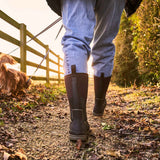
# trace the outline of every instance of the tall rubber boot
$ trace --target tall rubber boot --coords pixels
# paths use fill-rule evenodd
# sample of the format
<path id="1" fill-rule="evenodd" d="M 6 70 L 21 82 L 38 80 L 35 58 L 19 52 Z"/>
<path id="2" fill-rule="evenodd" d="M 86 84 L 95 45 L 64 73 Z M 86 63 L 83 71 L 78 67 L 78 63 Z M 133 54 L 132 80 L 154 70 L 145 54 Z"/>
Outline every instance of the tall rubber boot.
<path id="1" fill-rule="evenodd" d="M 72 74 L 65 76 L 65 82 L 67 93 L 68 98 L 70 106 L 70 112 L 71 118 L 70 129 L 69 133 L 70 133 L 69 139 L 73 141 L 80 139 L 85 142 L 88 138 L 89 129 L 89 125 L 87 121 L 86 108 L 86 104 L 88 89 L 88 74 L 82 73 L 76 73 L 76 66 L 74 65 L 71 66 Z"/>
<path id="2" fill-rule="evenodd" d="M 94 76 L 94 82 L 95 98 L 95 105 L 93 111 L 93 115 L 98 116 L 102 116 L 104 112 L 104 110 L 106 106 L 106 98 L 105 100 L 107 90 L 108 88 L 111 77 L 104 77 L 104 72 L 103 74 L 102 72 L 101 77 L 98 77 Z"/>

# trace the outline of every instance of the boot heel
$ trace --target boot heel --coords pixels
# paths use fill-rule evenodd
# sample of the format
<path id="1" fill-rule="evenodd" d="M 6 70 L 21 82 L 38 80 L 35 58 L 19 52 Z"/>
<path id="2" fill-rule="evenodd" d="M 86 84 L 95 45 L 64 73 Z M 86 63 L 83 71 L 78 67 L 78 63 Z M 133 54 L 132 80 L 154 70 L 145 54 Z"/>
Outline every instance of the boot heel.
<path id="1" fill-rule="evenodd" d="M 96 98 L 95 101 L 95 105 L 93 111 L 93 115 L 96 116 L 103 116 L 106 105 L 106 101 L 107 100 L 103 99 Z"/>
<path id="2" fill-rule="evenodd" d="M 95 113 L 93 110 L 93 115 L 96 116 L 103 116 L 103 113 Z"/>
<path id="3" fill-rule="evenodd" d="M 70 133 L 69 138 L 71 141 L 75 141 L 79 140 L 79 139 L 83 141 L 87 141 L 88 137 L 88 135 L 75 135 L 71 134 Z"/>

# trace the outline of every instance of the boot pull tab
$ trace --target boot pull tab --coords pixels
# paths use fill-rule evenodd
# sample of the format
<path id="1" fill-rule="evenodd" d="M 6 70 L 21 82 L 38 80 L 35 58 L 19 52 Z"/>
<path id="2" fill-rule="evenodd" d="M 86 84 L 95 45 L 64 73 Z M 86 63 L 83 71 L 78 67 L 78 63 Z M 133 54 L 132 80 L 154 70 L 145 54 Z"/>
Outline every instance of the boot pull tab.
<path id="1" fill-rule="evenodd" d="M 101 78 L 104 78 L 104 73 L 101 73 Z"/>
<path id="2" fill-rule="evenodd" d="M 76 65 L 72 65 L 71 68 L 72 74 L 76 74 Z"/>

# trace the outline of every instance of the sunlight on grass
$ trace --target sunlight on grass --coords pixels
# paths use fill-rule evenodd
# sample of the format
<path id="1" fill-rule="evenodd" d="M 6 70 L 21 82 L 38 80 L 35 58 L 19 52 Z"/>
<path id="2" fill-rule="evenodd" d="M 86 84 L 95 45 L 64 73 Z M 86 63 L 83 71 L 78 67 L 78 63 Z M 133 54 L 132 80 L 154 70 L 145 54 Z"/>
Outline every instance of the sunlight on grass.
<path id="1" fill-rule="evenodd" d="M 151 104 L 160 105 L 160 96 L 155 96 L 151 97 L 151 98 L 144 101 L 143 103 L 146 104 Z"/>
<path id="2" fill-rule="evenodd" d="M 113 90 L 120 91 L 125 91 L 123 90 L 127 88 L 124 88 L 120 87 L 113 83 L 110 83 L 108 91 L 109 90 Z"/>

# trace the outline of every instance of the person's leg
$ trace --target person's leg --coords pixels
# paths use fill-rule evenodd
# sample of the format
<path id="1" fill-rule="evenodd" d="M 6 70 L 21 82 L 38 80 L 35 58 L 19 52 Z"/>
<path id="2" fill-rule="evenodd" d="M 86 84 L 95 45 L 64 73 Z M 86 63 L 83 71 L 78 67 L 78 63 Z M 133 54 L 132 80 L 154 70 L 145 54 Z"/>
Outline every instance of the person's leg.
<path id="1" fill-rule="evenodd" d="M 96 25 L 94 35 L 94 39 L 92 51 L 93 61 L 94 74 L 95 94 L 95 106 L 93 112 L 94 115 L 101 116 L 103 115 L 104 109 L 106 105 L 106 101 L 105 98 L 106 94 L 109 84 L 112 73 L 113 67 L 113 63 L 115 51 L 115 47 L 112 41 L 116 36 L 118 32 L 119 28 L 120 21 L 121 15 L 125 5 L 125 0 L 98 0 L 97 3 L 95 11 L 96 13 Z"/>
<path id="2" fill-rule="evenodd" d="M 95 17 L 94 8 L 96 0 L 62 0 L 62 13 L 63 23 L 66 30 L 65 34 L 62 40 L 63 49 L 64 55 L 64 60 L 65 82 L 68 99 L 69 100 L 71 117 L 70 130 L 70 140 L 76 140 L 80 139 L 85 141 L 87 140 L 89 129 L 89 125 L 87 121 L 86 108 L 86 104 L 88 88 L 87 60 L 88 60 L 90 52 L 90 48 L 89 46 L 91 41 L 93 37 L 93 33 L 95 25 Z"/>
<path id="3" fill-rule="evenodd" d="M 87 61 L 89 57 L 90 53 L 90 46 L 89 46 L 92 40 L 94 31 L 95 23 L 95 16 L 94 9 L 96 1 L 97 0 L 62 0 L 62 14 L 63 24 L 65 29 L 65 33 L 62 39 L 63 50 L 64 54 L 64 67 L 65 75 L 71 74 L 71 67 L 72 65 L 76 65 L 77 73 L 87 73 Z"/>

